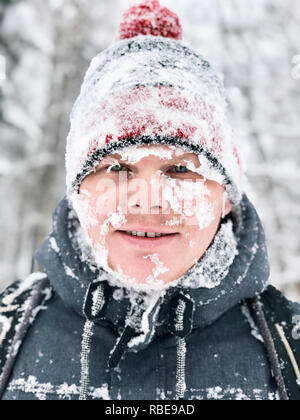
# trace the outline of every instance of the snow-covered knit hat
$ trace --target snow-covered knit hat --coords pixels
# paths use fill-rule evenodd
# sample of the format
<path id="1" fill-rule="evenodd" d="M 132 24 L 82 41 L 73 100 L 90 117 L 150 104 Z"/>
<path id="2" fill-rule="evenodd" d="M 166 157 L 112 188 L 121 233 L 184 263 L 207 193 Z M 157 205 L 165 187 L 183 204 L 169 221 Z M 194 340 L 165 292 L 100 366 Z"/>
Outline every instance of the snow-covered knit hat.
<path id="1" fill-rule="evenodd" d="M 242 171 L 240 158 L 234 142 L 234 134 L 228 118 L 228 103 L 224 87 L 206 59 L 194 51 L 182 41 L 182 29 L 177 15 L 159 4 L 159 0 L 149 0 L 130 7 L 124 14 L 116 36 L 112 44 L 93 59 L 85 76 L 80 94 L 75 103 L 70 118 L 71 125 L 66 150 L 67 196 L 76 192 L 85 176 L 92 172 L 103 157 L 125 147 L 143 144 L 157 144 L 174 145 L 203 156 L 215 171 L 222 175 L 222 181 L 233 204 L 239 204 L 242 194 Z"/>

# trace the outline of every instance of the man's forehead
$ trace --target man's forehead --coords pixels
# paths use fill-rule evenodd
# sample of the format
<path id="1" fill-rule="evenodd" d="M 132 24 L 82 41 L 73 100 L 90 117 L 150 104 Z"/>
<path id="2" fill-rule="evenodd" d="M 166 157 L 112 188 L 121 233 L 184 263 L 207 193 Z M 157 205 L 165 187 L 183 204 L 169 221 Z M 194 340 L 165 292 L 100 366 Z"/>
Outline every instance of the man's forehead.
<path id="1" fill-rule="evenodd" d="M 143 146 L 128 147 L 115 153 L 111 154 L 107 156 L 113 158 L 129 162 L 130 163 L 135 163 L 146 157 L 154 156 L 155 157 L 162 160 L 172 160 L 178 158 L 188 158 L 197 157 L 196 154 L 174 146 L 158 145 L 141 145 Z"/>

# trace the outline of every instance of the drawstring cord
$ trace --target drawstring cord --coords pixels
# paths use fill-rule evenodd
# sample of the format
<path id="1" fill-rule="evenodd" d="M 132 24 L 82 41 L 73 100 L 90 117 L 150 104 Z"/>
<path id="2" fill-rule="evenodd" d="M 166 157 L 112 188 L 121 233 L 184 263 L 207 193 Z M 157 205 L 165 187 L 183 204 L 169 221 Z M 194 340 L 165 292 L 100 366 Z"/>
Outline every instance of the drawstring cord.
<path id="1" fill-rule="evenodd" d="M 186 384 L 186 355 L 187 353 L 186 338 L 191 332 L 193 328 L 193 317 L 195 304 L 190 297 L 179 292 L 174 298 L 171 304 L 171 307 L 169 321 L 169 331 L 176 336 L 177 341 L 176 356 L 176 399 L 179 400 L 184 399 L 187 387 Z"/>
<path id="2" fill-rule="evenodd" d="M 81 351 L 81 377 L 80 384 L 81 386 L 80 391 L 80 395 L 79 400 L 87 400 L 89 381 L 89 356 L 91 344 L 91 338 L 93 333 L 93 329 L 94 323 L 91 321 L 87 320 L 85 324 L 84 329 L 82 340 Z"/>
<path id="3" fill-rule="evenodd" d="M 87 319 L 85 323 L 84 328 L 82 339 L 81 350 L 81 368 L 80 393 L 79 400 L 87 400 L 88 395 L 89 381 L 89 358 L 91 346 L 91 342 L 93 333 L 94 322 L 88 319 Z M 105 302 L 104 297 L 104 291 L 103 286 L 102 284 L 95 290 L 92 302 L 91 313 L 94 318 L 98 314 L 102 309 Z"/>
<path id="4" fill-rule="evenodd" d="M 298 382 L 299 382 L 300 385 L 300 369 L 297 362 L 290 345 L 286 337 L 283 329 L 279 324 L 275 324 L 275 328 L 276 328 L 279 335 L 285 348 L 292 365 L 294 371 Z"/>
<path id="5" fill-rule="evenodd" d="M 278 389 L 280 399 L 285 401 L 289 399 L 283 377 L 280 367 L 280 363 L 278 357 L 271 333 L 268 326 L 263 310 L 261 301 L 258 298 L 254 300 L 253 305 L 254 314 L 256 315 L 256 320 L 258 325 L 266 347 L 268 353 L 271 366 Z"/>
<path id="6" fill-rule="evenodd" d="M 185 371 L 186 365 L 186 343 L 185 338 L 177 337 L 177 350 L 176 373 L 176 399 L 183 399 L 186 389 Z M 178 332 L 182 332 L 184 329 L 184 315 L 186 308 L 186 303 L 183 299 L 179 299 L 177 308 L 176 313 L 175 330 Z"/>

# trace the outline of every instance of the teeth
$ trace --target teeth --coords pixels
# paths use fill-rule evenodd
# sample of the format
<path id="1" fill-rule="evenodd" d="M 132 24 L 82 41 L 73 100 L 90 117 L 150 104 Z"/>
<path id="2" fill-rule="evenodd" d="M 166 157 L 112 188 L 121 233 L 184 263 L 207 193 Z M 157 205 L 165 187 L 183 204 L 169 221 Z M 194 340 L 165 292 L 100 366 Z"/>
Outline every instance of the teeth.
<path id="1" fill-rule="evenodd" d="M 153 232 L 148 232 L 147 235 L 147 237 L 152 237 L 153 238 L 157 235 Z"/>
<path id="2" fill-rule="evenodd" d="M 144 237 L 148 237 L 152 238 L 157 237 L 166 236 L 165 234 L 153 232 L 149 232 L 133 231 L 125 231 L 129 234 L 134 235 L 132 236 Z"/>

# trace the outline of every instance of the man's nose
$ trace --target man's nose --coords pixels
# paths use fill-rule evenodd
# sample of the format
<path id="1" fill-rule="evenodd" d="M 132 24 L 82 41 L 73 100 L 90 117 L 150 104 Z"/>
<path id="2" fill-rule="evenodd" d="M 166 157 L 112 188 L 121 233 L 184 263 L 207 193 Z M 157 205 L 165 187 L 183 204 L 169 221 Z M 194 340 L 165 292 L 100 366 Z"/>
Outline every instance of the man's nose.
<path id="1" fill-rule="evenodd" d="M 132 182 L 128 184 L 128 208 L 134 212 L 146 214 L 147 213 L 154 214 L 158 214 L 162 213 L 166 214 L 170 208 L 169 202 L 163 197 L 162 191 L 163 185 L 159 178 L 160 177 L 153 176 L 149 177 L 143 177 L 137 178 Z"/>

